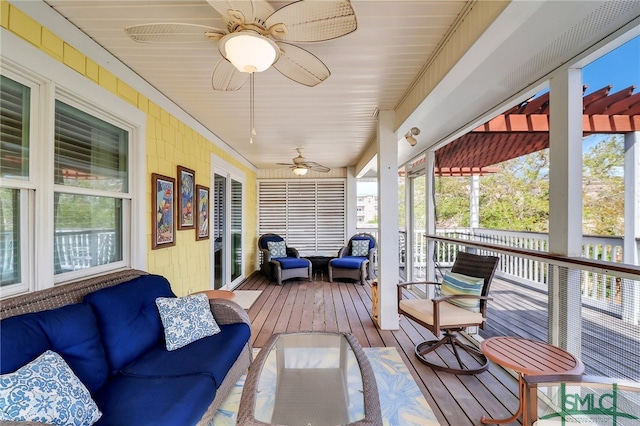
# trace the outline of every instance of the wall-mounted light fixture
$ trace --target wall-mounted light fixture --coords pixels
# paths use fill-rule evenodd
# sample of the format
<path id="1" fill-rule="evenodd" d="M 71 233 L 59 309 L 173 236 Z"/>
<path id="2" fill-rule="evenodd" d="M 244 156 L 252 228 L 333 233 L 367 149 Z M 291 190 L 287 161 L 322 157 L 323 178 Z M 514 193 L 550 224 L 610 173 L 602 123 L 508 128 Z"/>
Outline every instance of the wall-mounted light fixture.
<path id="1" fill-rule="evenodd" d="M 417 143 L 417 139 L 414 137 L 420 134 L 420 129 L 416 127 L 412 127 L 407 133 L 405 136 L 405 138 L 407 141 L 411 146 L 415 146 Z"/>

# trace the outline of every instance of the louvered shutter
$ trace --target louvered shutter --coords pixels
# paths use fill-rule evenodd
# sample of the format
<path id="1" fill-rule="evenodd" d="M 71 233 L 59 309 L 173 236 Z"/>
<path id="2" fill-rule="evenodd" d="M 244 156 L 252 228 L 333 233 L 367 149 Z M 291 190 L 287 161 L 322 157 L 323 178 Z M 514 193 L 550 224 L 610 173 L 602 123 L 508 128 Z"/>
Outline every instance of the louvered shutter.
<path id="1" fill-rule="evenodd" d="M 290 247 L 295 247 L 303 255 L 335 255 L 345 240 L 346 209 L 345 188 L 345 180 L 325 180 L 281 181 L 265 180 L 258 183 L 259 214 L 258 234 L 274 233 L 284 237 Z"/>
<path id="2" fill-rule="evenodd" d="M 0 76 L 0 176 L 8 178 L 25 178 L 29 176 L 29 140 L 30 88 L 4 76 Z"/>

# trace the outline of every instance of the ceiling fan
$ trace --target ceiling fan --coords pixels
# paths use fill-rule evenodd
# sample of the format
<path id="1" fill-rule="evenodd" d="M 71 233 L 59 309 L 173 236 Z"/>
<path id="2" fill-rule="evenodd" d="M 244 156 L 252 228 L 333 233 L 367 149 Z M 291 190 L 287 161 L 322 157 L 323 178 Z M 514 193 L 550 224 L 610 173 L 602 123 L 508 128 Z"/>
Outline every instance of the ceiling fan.
<path id="1" fill-rule="evenodd" d="M 302 155 L 302 148 L 296 148 L 297 153 L 298 151 L 298 156 L 293 158 L 292 161 L 293 164 L 289 163 L 276 163 L 279 165 L 288 165 L 292 169 L 294 174 L 301 176 L 306 174 L 310 170 L 326 173 L 330 171 L 331 169 L 325 166 L 319 164 L 315 162 L 309 161 L 304 157 Z"/>
<path id="2" fill-rule="evenodd" d="M 265 0 L 206 0 L 221 15 L 226 25 L 226 30 L 206 26 L 183 23 L 156 23 L 135 25 L 125 28 L 126 34 L 135 41 L 176 43 L 217 41 L 222 58 L 213 69 L 212 85 L 215 90 L 234 91 L 242 87 L 251 74 L 269 69 L 271 65 L 288 78 L 303 85 L 315 86 L 330 76 L 330 71 L 322 61 L 310 52 L 291 43 L 304 43 L 328 41 L 349 34 L 357 29 L 357 20 L 350 0 L 299 0 L 276 10 Z"/>

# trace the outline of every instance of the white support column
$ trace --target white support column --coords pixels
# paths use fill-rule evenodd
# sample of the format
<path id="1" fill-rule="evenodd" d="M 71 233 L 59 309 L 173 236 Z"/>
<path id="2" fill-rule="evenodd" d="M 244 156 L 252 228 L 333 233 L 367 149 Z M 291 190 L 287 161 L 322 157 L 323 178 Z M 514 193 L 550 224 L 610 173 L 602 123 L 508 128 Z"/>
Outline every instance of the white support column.
<path id="1" fill-rule="evenodd" d="M 346 234 L 345 238 L 348 238 L 356 233 L 357 225 L 357 180 L 354 173 L 355 169 L 352 167 L 347 167 L 346 188 L 347 211 L 346 224 Z"/>
<path id="2" fill-rule="evenodd" d="M 582 120 L 582 81 L 580 69 L 569 69 L 560 72 L 550 80 L 550 115 L 549 226 L 549 253 L 573 257 L 581 257 L 582 225 L 582 142 L 583 137 Z M 549 287 L 549 343 L 562 347 L 577 356 L 581 354 L 581 312 L 580 271 L 561 268 L 550 268 Z"/>
<path id="3" fill-rule="evenodd" d="M 379 310 L 378 315 L 380 328 L 386 330 L 399 330 L 399 320 L 397 310 L 397 285 L 399 281 L 398 238 L 399 221 L 398 216 L 398 186 L 397 173 L 398 141 L 393 130 L 394 120 L 394 111 L 386 110 L 379 112 L 377 133 L 378 137 L 378 210 L 379 224 L 378 247 L 379 260 L 378 283 Z"/>
<path id="4" fill-rule="evenodd" d="M 480 187 L 480 176 L 476 175 L 472 175 L 470 178 L 470 227 L 472 231 L 479 227 L 479 209 Z"/>
<path id="5" fill-rule="evenodd" d="M 414 281 L 414 249 L 415 245 L 414 236 L 414 230 L 415 226 L 412 213 L 414 208 L 413 196 L 414 188 L 414 180 L 405 174 L 405 229 L 406 233 L 405 238 L 405 271 L 406 281 Z"/>
<path id="6" fill-rule="evenodd" d="M 435 181 L 434 177 L 435 163 L 435 151 L 427 151 L 426 156 L 426 168 L 425 172 L 426 176 L 425 190 L 426 222 L 426 233 L 430 235 L 434 235 L 436 231 L 436 218 L 435 205 L 433 196 L 435 189 Z M 429 239 L 426 250 L 427 252 L 428 266 L 426 269 L 426 281 L 435 282 L 435 267 L 432 261 L 434 256 L 435 242 Z M 427 297 L 435 297 L 435 286 L 429 285 L 427 288 Z"/>
<path id="7" fill-rule="evenodd" d="M 640 265 L 640 256 L 638 242 L 640 235 L 640 132 L 625 133 L 624 179 L 625 193 L 624 206 L 625 210 L 624 215 L 625 228 L 624 233 L 624 251 L 623 258 L 625 264 Z M 640 282 L 632 283 L 625 279 L 622 289 L 622 314 L 623 320 L 635 325 L 640 324 Z"/>

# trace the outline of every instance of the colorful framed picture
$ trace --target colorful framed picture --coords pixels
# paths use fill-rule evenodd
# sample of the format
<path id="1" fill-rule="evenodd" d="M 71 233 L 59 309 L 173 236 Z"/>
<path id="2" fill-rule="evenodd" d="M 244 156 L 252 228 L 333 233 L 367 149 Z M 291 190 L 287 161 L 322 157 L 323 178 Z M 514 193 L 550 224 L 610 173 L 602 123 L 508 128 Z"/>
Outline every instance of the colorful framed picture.
<path id="1" fill-rule="evenodd" d="M 196 185 L 197 213 L 196 240 L 202 240 L 209 239 L 209 211 L 210 207 L 209 198 L 209 188 L 201 185 Z"/>
<path id="2" fill-rule="evenodd" d="M 176 231 L 175 226 L 174 206 L 175 200 L 175 179 L 173 178 L 153 173 L 152 176 L 152 206 L 156 206 L 152 212 L 152 249 L 157 249 L 176 245 L 175 236 Z"/>
<path id="3" fill-rule="evenodd" d="M 194 197 L 195 189 L 195 172 L 192 170 L 181 166 L 177 166 L 177 173 L 179 193 L 178 200 L 177 221 L 179 230 L 192 229 L 195 227 L 194 211 L 194 205 L 195 201 Z"/>

